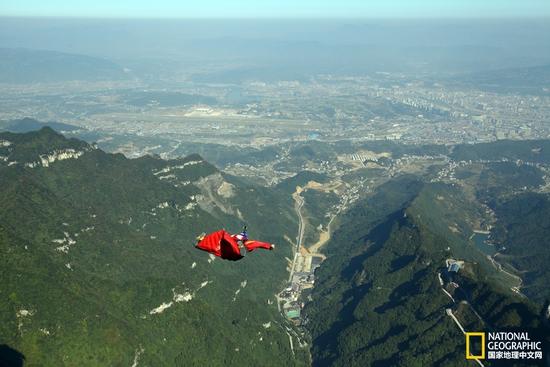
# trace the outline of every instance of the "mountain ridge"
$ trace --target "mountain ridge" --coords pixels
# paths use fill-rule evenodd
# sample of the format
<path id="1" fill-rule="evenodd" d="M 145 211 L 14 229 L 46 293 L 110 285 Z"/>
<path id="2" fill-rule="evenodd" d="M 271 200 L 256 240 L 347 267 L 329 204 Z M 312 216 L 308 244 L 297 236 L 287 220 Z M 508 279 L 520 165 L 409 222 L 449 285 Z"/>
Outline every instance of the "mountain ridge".
<path id="1" fill-rule="evenodd" d="M 482 253 L 474 250 L 469 243 L 469 230 L 479 209 L 464 200 L 460 190 L 452 185 L 422 182 L 418 178 L 402 176 L 388 182 L 345 214 L 325 251 L 328 258 L 316 273 L 317 281 L 306 310 L 313 339 L 312 353 L 314 366 L 330 366 L 439 365 L 445 366 L 470 365 L 464 358 L 465 342 L 461 331 L 448 315 L 456 317 L 467 331 L 497 330 L 512 327 L 534 328 L 548 334 L 548 330 L 540 316 L 542 307 L 510 290 L 512 280 L 499 273 Z M 455 275 L 447 270 L 449 260 L 463 261 L 462 269 Z"/>
<path id="2" fill-rule="evenodd" d="M 0 162 L 0 217 L 0 251 L 4 260 L 0 266 L 3 281 L 0 290 L 7 300 L 0 305 L 0 334 L 2 342 L 21 352 L 29 364 L 56 365 L 131 365 L 136 358 L 146 365 L 204 365 L 208 359 L 209 365 L 269 365 L 274 359 L 285 365 L 305 365 L 306 350 L 291 351 L 282 319 L 277 310 L 274 293 L 286 277 L 286 257 L 291 252 L 283 237 L 284 232 L 294 229 L 291 220 L 292 209 L 280 206 L 289 213 L 276 221 L 270 220 L 271 213 L 257 210 L 259 206 L 268 206 L 261 196 L 252 194 L 257 187 L 235 188 L 234 197 L 215 197 L 236 210 L 241 200 L 247 204 L 241 210 L 253 236 L 278 243 L 276 252 L 253 252 L 237 263 L 215 260 L 193 247 L 196 234 L 220 228 L 239 229 L 242 222 L 213 204 L 207 212 L 201 206 L 201 189 L 196 183 L 220 172 L 196 155 L 167 162 L 150 156 L 130 160 L 119 154 L 108 154 L 84 142 L 67 139 L 48 128 L 25 134 L 0 133 L 0 155 L 8 157 Z M 39 158 L 54 150 L 84 151 L 80 156 L 50 161 L 46 167 Z M 10 164 L 14 155 L 19 163 Z M 256 277 L 267 272 L 269 277 Z"/>
<path id="3" fill-rule="evenodd" d="M 94 81 L 107 80 L 121 80 L 128 79 L 128 75 L 125 73 L 123 68 L 113 62 L 103 59 L 90 56 L 53 51 L 18 48 L 0 48 L 0 82 L 20 84 L 28 83 L 57 82 L 76 80 Z"/>

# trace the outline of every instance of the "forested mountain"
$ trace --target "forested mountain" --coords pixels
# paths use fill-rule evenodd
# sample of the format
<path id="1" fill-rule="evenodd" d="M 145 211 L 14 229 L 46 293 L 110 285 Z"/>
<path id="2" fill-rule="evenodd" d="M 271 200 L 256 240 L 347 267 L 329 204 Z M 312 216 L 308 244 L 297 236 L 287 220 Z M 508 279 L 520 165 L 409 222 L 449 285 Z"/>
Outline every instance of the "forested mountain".
<path id="1" fill-rule="evenodd" d="M 30 118 L 16 119 L 18 120 L 6 121 L 4 122 L 0 121 L 0 131 L 3 130 L 16 133 L 21 133 L 39 130 L 44 127 L 49 127 L 56 131 L 61 132 L 72 132 L 81 129 L 77 126 L 58 122 L 43 122 Z"/>
<path id="2" fill-rule="evenodd" d="M 452 314 L 467 331 L 496 330 L 512 327 L 534 328 L 549 336 L 548 327 L 544 325 L 542 304 L 536 304 L 510 290 L 516 279 L 501 271 L 497 271 L 485 255 L 473 247 L 469 240 L 471 230 L 484 208 L 470 201 L 459 186 L 436 183 L 427 183 L 414 176 L 403 176 L 390 181 L 346 213 L 326 250 L 327 259 L 316 273 L 318 280 L 312 294 L 312 301 L 307 305 L 308 325 L 313 337 L 313 366 L 463 366 L 469 366 L 474 362 L 464 359 L 465 340 L 461 331 L 452 318 Z M 449 258 L 465 262 L 458 274 L 450 273 L 447 268 Z M 531 243 L 525 243 L 525 247 L 532 248 L 533 257 L 545 252 Z M 485 365 L 493 365 L 488 361 L 484 361 Z"/>
<path id="3" fill-rule="evenodd" d="M 286 256 L 291 256 L 290 247 L 283 237 L 297 232 L 289 199 L 222 173 L 197 155 L 170 161 L 149 157 L 130 160 L 119 154 L 108 154 L 82 141 L 65 138 L 49 128 L 24 134 L 0 133 L 0 276 L 0 343 L 3 357 L 23 354 L 26 365 L 60 366 L 113 365 L 237 366 L 306 365 L 307 356 L 303 348 L 290 349 L 289 338 L 278 313 L 274 295 L 286 277 Z M 253 252 L 239 262 L 222 261 L 194 248 L 196 235 L 223 227 L 230 231 L 236 231 L 247 222 L 251 236 L 278 243 L 276 252 Z"/>
<path id="4" fill-rule="evenodd" d="M 303 345 L 289 343 L 288 325 L 278 312 L 275 294 L 284 287 L 291 250 L 289 240 L 299 231 L 291 193 L 312 180 L 327 185 L 332 176 L 305 170 L 269 188 L 223 173 L 196 154 L 181 159 L 165 160 L 150 156 L 133 159 L 101 151 L 96 145 L 64 137 L 48 127 L 24 134 L 0 132 L 0 249 L 1 253 L 0 314 L 0 359 L 25 357 L 25 365 L 113 365 L 238 366 L 307 365 L 310 357 Z M 505 142 L 453 147 L 426 147 L 427 154 L 449 156 L 418 174 L 378 177 L 381 185 L 365 187 L 351 206 L 340 211 L 324 253 L 327 258 L 315 274 L 315 288 L 304 297 L 304 326 L 312 335 L 311 354 L 314 366 L 471 365 L 464 357 L 464 337 L 454 318 L 468 331 L 495 330 L 512 327 L 531 328 L 550 335 L 543 316 L 547 298 L 549 200 L 547 190 L 548 141 Z M 196 234 L 222 228 L 236 232 L 246 222 L 251 236 L 279 244 L 275 252 L 255 252 L 238 262 L 221 261 L 193 248 Z M 322 216 L 339 203 L 338 193 L 310 190 L 301 193 L 305 201 L 302 216 L 312 229 L 326 224 Z M 279 164 L 291 171 L 303 160 L 326 159 L 351 148 L 342 143 L 323 146 L 317 142 L 293 146 L 291 159 L 281 159 Z M 381 144 L 397 156 L 426 153 L 423 148 Z M 360 169 L 340 180 L 383 175 L 383 166 L 368 172 Z M 249 159 L 285 154 L 282 149 L 250 151 Z M 478 244 L 473 236 L 481 231 L 492 244 Z M 448 271 L 449 261 L 463 261 L 458 273 Z M 304 238 L 308 244 L 317 241 L 318 232 L 306 232 Z"/>
<path id="5" fill-rule="evenodd" d="M 500 220 L 494 232 L 496 240 L 502 243 L 504 250 L 496 256 L 499 261 L 508 262 L 515 270 L 520 272 L 524 282 L 522 291 L 532 299 L 543 302 L 550 297 L 548 286 L 550 279 L 550 250 L 548 244 L 550 236 L 550 195 L 546 194 L 525 193 L 507 200 L 500 200 L 496 205 L 496 213 Z"/>

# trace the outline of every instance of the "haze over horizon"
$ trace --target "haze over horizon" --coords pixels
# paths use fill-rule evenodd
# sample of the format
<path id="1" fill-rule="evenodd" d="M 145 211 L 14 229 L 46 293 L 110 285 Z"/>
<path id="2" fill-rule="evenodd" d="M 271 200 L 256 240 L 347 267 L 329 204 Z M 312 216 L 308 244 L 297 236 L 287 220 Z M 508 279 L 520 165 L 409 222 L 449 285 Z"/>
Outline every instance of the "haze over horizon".
<path id="1" fill-rule="evenodd" d="M 107 0 L 89 1 L 76 3 L 66 0 L 58 0 L 46 2 L 35 0 L 24 1 L 6 0 L 0 7 L 0 16 L 6 17 L 79 17 L 102 18 L 505 18 L 532 17 L 539 18 L 550 17 L 550 2 L 542 0 L 527 0 L 519 2 L 512 0 L 491 0 L 482 2 L 473 0 L 452 0 L 443 2 L 434 0 L 395 0 L 391 1 L 373 0 L 369 1 L 347 0 L 336 2 L 305 0 L 298 3 L 288 0 L 268 0 L 260 4 L 247 0 L 226 1 L 216 0 L 207 0 L 197 4 L 182 3 L 172 0 L 150 1 L 119 1 L 114 4 Z"/>

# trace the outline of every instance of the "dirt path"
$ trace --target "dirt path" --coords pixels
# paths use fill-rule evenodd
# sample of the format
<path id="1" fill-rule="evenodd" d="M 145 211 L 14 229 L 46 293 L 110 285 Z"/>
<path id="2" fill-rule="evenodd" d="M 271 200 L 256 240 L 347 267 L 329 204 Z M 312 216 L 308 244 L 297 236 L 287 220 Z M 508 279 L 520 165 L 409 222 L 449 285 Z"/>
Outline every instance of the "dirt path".
<path id="1" fill-rule="evenodd" d="M 321 231 L 319 235 L 319 240 L 314 244 L 307 249 L 311 253 L 317 253 L 321 247 L 327 243 L 330 240 L 331 236 L 331 232 L 330 227 L 332 222 L 335 217 L 334 215 L 330 220 L 327 226 L 327 230 L 325 231 Z"/>
<path id="2" fill-rule="evenodd" d="M 327 225 L 327 230 L 325 231 L 321 231 L 320 233 L 320 237 L 319 239 L 315 244 L 308 248 L 308 251 L 313 254 L 318 253 L 318 252 L 322 246 L 326 244 L 331 238 L 331 225 L 333 221 L 340 213 L 340 211 L 337 212 L 337 213 L 333 215 Z M 347 203 L 347 200 L 345 201 L 343 205 L 344 207 Z"/>

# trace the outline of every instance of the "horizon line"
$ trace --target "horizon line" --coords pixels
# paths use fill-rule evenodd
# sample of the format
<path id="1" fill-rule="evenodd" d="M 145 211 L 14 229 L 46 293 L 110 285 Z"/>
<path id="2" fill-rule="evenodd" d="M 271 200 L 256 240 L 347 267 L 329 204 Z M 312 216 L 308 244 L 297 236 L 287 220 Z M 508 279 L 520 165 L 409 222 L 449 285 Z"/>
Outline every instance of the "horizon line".
<path id="1" fill-rule="evenodd" d="M 482 16 L 415 16 L 307 16 L 303 15 L 295 16 L 265 16 L 261 15 L 253 16 L 153 16 L 146 17 L 140 16 L 123 16 L 115 15 L 111 16 L 101 15 L 32 15 L 10 14 L 0 14 L 0 18 L 27 19 L 61 19 L 84 20 L 238 20 L 337 20 L 537 20 L 535 19 L 544 20 L 550 19 L 550 15 L 518 15 Z"/>

